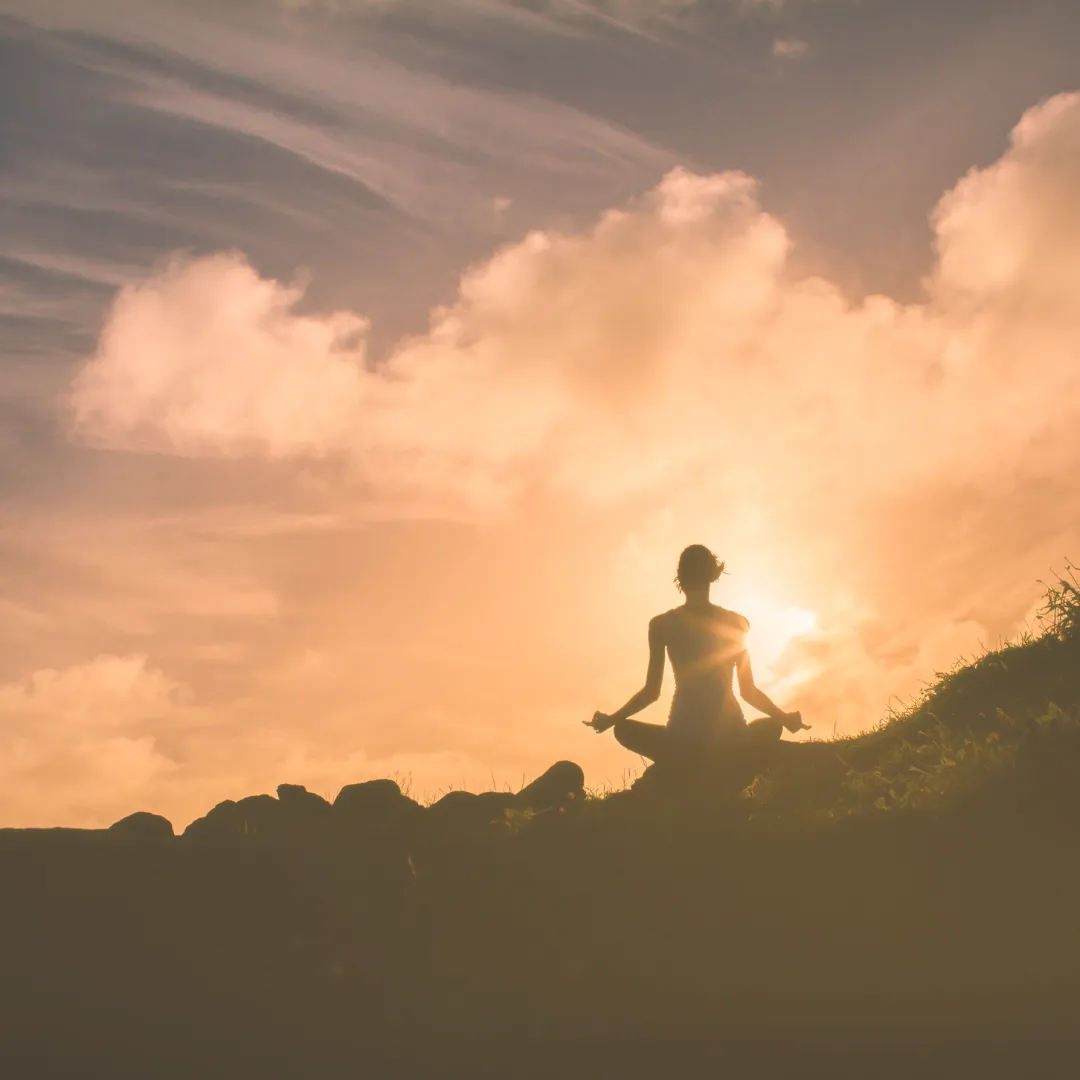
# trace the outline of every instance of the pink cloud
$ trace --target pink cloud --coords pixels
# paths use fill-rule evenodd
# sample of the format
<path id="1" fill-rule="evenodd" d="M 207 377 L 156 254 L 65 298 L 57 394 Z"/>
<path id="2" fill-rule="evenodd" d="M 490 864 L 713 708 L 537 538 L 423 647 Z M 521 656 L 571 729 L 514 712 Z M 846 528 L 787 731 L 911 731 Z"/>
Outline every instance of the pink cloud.
<path id="1" fill-rule="evenodd" d="M 131 809 L 133 802 L 149 797 L 152 789 L 177 766 L 158 749 L 153 731 L 182 708 L 174 682 L 147 666 L 145 656 L 103 656 L 65 670 L 40 670 L 21 682 L 0 686 L 0 814 L 6 826 L 92 824 L 106 825 Z"/>
<path id="2" fill-rule="evenodd" d="M 71 392 L 77 431 L 100 444 L 194 455 L 345 456 L 363 478 L 386 486 L 459 490 L 476 499 L 514 488 L 530 476 L 604 500 L 659 488 L 755 439 L 767 415 L 771 439 L 748 466 L 755 478 L 797 465 L 817 482 L 919 484 L 931 473 L 981 468 L 1021 452 L 1044 427 L 1044 406 L 1067 399 L 1077 382 L 1068 346 L 1077 325 L 1072 285 L 1078 272 L 1076 210 L 1071 196 L 1080 167 L 1080 103 L 1065 95 L 1027 114 L 1002 161 L 961 181 L 934 213 L 939 257 L 928 303 L 901 305 L 878 295 L 854 305 L 823 279 L 791 280 L 785 267 L 790 241 L 781 224 L 759 207 L 753 180 L 739 174 L 700 177 L 677 169 L 635 207 L 609 213 L 586 235 L 532 234 L 465 274 L 454 306 L 434 312 L 428 334 L 403 341 L 379 370 L 364 363 L 364 318 L 348 311 L 321 316 L 298 312 L 302 289 L 263 279 L 237 254 L 172 264 L 148 283 L 121 291 L 95 357 L 82 369 Z M 1032 345 L 1039 349 L 1039 378 L 1027 375 Z"/>

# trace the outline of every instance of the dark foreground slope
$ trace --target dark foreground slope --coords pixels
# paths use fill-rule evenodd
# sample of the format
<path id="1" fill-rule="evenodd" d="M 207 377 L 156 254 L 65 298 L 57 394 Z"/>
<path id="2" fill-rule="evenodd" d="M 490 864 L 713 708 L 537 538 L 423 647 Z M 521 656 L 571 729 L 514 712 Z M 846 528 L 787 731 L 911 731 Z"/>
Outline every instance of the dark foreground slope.
<path id="1" fill-rule="evenodd" d="M 221 807 L 178 839 L 159 835 L 144 821 L 112 833 L 10 831 L 0 834 L 3 976 L 0 998 L 0 1063 L 12 1077 L 531 1076 L 1076 1076 L 1080 1035 L 1080 646 L 1074 609 L 1064 606 L 1045 637 L 986 657 L 943 680 L 915 710 L 861 739 L 789 748 L 746 793 L 723 792 L 724 779 L 651 776 L 635 790 L 533 815 L 530 803 L 558 802 L 548 791 L 525 799 L 453 800 L 440 810 L 418 809 L 387 786 L 356 788 L 333 809 L 301 792 Z"/>

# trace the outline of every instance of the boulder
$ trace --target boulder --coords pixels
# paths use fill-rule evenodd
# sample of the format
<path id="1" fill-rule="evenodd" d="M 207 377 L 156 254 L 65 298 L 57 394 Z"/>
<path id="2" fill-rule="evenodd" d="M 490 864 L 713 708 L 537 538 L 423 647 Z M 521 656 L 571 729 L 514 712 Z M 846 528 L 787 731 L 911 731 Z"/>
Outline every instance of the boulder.
<path id="1" fill-rule="evenodd" d="M 241 799 L 235 804 L 238 814 L 237 821 L 241 833 L 246 836 L 271 836 L 279 830 L 282 819 L 282 806 L 274 797 L 267 794 L 260 794 Z"/>
<path id="2" fill-rule="evenodd" d="M 327 800 L 315 793 L 309 792 L 305 786 L 297 784 L 283 784 L 277 786 L 277 798 L 282 805 L 291 808 L 303 806 L 313 809 L 319 807 L 330 810 L 330 804 Z"/>
<path id="3" fill-rule="evenodd" d="M 204 817 L 192 821 L 186 828 L 182 835 L 184 839 L 195 840 L 218 839 L 235 831 L 235 815 L 236 801 L 229 799 L 216 804 Z"/>
<path id="4" fill-rule="evenodd" d="M 570 761 L 559 761 L 514 796 L 513 806 L 518 809 L 530 809 L 537 813 L 552 810 L 563 809 L 580 802 L 584 799 L 584 773 L 580 766 Z"/>
<path id="5" fill-rule="evenodd" d="M 426 812 L 427 819 L 441 825 L 481 828 L 502 821 L 506 810 L 515 806 L 515 796 L 509 793 L 493 792 L 475 793 L 463 791 L 451 791 L 429 807 Z"/>
<path id="6" fill-rule="evenodd" d="M 243 798 L 236 803 L 238 815 L 237 821 L 241 834 L 247 836 L 269 837 L 277 833 L 282 823 L 282 808 L 277 799 L 267 794 L 261 794 Z"/>
<path id="7" fill-rule="evenodd" d="M 191 823 L 183 834 L 185 839 L 216 841 L 249 838 L 268 839 L 280 834 L 283 822 L 281 805 L 278 800 L 266 793 L 245 798 L 238 801 L 226 800 L 216 805 L 206 816 Z"/>
<path id="8" fill-rule="evenodd" d="M 352 784 L 342 788 L 335 799 L 332 808 L 334 817 L 340 823 L 360 826 L 398 824 L 411 818 L 420 810 L 419 804 L 403 794 L 395 781 L 388 779 L 380 779 L 361 783 Z"/>
<path id="9" fill-rule="evenodd" d="M 327 800 L 315 793 L 309 792 L 303 785 L 282 784 L 277 787 L 278 801 L 286 817 L 297 822 L 326 820 L 332 810 L 331 804 Z"/>
<path id="10" fill-rule="evenodd" d="M 119 820 L 109 827 L 108 832 L 122 839 L 150 843 L 158 843 L 170 841 L 174 838 L 174 830 L 171 822 L 166 817 L 146 812 L 136 812 Z"/>

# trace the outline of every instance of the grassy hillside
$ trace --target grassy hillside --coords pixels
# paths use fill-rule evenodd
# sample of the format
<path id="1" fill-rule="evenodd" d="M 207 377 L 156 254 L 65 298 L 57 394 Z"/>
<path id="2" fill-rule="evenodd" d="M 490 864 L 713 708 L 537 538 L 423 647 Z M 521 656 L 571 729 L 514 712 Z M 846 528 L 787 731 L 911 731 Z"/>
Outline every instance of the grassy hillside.
<path id="1" fill-rule="evenodd" d="M 1067 576 L 1049 588 L 1034 631 L 1002 648 L 940 675 L 911 708 L 890 718 L 868 734 L 816 745 L 813 753 L 790 757 L 752 787 L 753 814 L 836 820 L 855 813 L 912 809 L 948 809 L 971 801 L 981 807 L 1069 796 L 1072 783 L 1080 777 L 1068 771 L 1080 762 L 1080 610 L 1080 594 L 1072 567 Z"/>
<path id="2" fill-rule="evenodd" d="M 1050 589 L 1040 633 L 943 676 L 913 708 L 860 738 L 787 747 L 745 791 L 731 774 L 645 778 L 632 790 L 540 812 L 523 802 L 457 800 L 442 811 L 412 809 L 388 788 L 354 791 L 354 803 L 384 799 L 382 816 L 345 821 L 298 789 L 220 808 L 181 839 L 104 833 L 10 831 L 0 836 L 5 975 L 0 1001 L 0 1050 L 20 1076 L 495 1076 L 848 1075 L 1055 1076 L 1077 1048 L 1080 1018 L 1080 601 L 1072 578 Z"/>

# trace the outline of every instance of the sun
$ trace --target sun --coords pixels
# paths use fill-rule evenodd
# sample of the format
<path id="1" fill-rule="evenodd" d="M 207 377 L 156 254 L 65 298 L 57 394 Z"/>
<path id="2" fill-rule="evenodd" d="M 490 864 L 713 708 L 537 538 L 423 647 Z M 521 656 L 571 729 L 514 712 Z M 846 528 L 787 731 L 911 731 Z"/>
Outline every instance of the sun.
<path id="1" fill-rule="evenodd" d="M 816 674 L 812 666 L 802 666 L 796 670 L 789 664 L 778 670 L 781 661 L 794 641 L 821 633 L 819 614 L 810 608 L 777 599 L 780 586 L 767 571 L 753 565 L 757 561 L 744 552 L 745 558 L 737 560 L 740 569 L 724 575 L 714 588 L 711 598 L 715 603 L 744 615 L 750 623 L 747 645 L 757 682 L 774 692 L 790 692 Z M 666 543 L 634 543 L 624 550 L 624 577 L 640 585 L 638 612 L 654 611 L 670 601 L 670 572 L 668 556 L 678 545 Z M 703 527 L 681 532 L 707 535 L 713 530 Z"/>
<path id="2" fill-rule="evenodd" d="M 818 627 L 817 614 L 805 608 L 779 604 L 764 593 L 752 589 L 740 590 L 732 589 L 726 603 L 749 619 L 751 629 L 747 638 L 749 652 L 756 671 L 767 677 L 795 639 L 811 634 Z"/>

